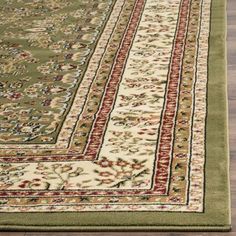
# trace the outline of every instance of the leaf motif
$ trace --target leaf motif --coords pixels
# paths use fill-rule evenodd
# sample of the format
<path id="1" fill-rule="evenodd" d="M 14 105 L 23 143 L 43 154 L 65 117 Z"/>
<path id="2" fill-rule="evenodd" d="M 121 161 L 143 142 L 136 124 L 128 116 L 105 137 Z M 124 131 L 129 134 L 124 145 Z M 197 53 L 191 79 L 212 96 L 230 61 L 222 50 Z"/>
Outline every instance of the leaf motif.
<path id="1" fill-rule="evenodd" d="M 80 175 L 83 171 L 83 169 L 79 167 L 73 172 L 69 173 L 69 177 L 76 177 Z"/>
<path id="2" fill-rule="evenodd" d="M 56 177 L 50 176 L 52 177 L 47 177 L 48 180 L 53 179 L 58 179 L 58 177 Z"/>
<path id="3" fill-rule="evenodd" d="M 92 181 L 93 180 L 85 180 L 81 182 L 85 183 L 88 183 Z"/>

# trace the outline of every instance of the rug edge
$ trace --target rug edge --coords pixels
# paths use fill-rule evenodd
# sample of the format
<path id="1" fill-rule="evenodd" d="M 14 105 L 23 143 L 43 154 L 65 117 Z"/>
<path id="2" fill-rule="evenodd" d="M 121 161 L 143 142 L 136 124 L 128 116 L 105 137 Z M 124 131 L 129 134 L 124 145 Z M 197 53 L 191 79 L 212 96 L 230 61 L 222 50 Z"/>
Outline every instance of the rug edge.
<path id="1" fill-rule="evenodd" d="M 229 182 L 228 180 L 227 185 L 229 199 L 228 200 L 228 209 L 224 212 L 229 216 L 228 223 L 230 224 L 226 224 L 219 226 L 220 225 L 203 226 L 205 225 L 199 226 L 173 226 L 175 225 L 167 226 L 111 226 L 45 226 L 16 225 L 0 225 L 0 230 L 5 231 L 15 230 L 18 231 L 58 231 L 101 231 L 143 231 L 141 230 L 150 231 L 172 231 L 170 230 L 179 231 L 230 231 L 231 227 L 230 199 L 229 188 Z M 228 153 L 225 153 L 225 158 L 227 158 L 227 165 L 229 170 L 229 148 L 225 148 L 228 149 Z M 222 31 L 221 37 L 226 38 L 226 31 L 227 27 Z M 225 106 L 225 110 L 228 111 L 228 103 L 226 100 Z M 228 130 L 226 129 L 224 134 L 228 137 Z M 226 76 L 225 81 L 224 87 L 228 88 L 227 87 Z M 226 25 L 226 15 L 224 12 L 224 20 Z M 228 128 L 228 121 L 229 120 L 225 119 L 226 125 Z M 225 58 L 225 62 L 224 66 L 226 67 L 227 60 Z M 225 50 L 224 53 L 226 57 L 227 50 Z M 226 176 L 229 178 L 229 171 Z M 225 93 L 225 98 L 227 95 L 227 90 Z M 229 145 L 228 138 L 227 140 L 227 145 Z M 225 13 L 226 11 L 226 3 L 225 6 Z M 226 49 L 226 42 L 224 46 Z M 223 0 L 224 4 L 226 2 Z M 226 117 L 227 119 L 227 115 L 225 113 Z"/>

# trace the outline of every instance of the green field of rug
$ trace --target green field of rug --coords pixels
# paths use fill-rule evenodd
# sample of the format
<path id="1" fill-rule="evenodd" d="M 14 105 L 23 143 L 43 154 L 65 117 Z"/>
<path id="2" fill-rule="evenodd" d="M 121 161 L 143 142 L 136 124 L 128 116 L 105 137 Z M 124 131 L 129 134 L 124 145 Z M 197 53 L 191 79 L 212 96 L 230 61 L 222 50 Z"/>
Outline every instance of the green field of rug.
<path id="1" fill-rule="evenodd" d="M 226 40 L 226 4 L 223 0 L 28 0 L 0 0 L 0 225 L 0 230 L 29 231 L 229 231 L 231 227 L 229 181 L 229 160 L 227 111 Z"/>

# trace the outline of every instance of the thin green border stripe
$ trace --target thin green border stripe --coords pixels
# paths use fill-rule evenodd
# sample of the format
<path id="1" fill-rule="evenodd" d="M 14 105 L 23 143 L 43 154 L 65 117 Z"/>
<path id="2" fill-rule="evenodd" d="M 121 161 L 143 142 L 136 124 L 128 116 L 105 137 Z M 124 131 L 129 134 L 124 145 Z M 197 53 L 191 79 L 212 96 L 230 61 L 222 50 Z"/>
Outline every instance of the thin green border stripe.
<path id="1" fill-rule="evenodd" d="M 229 177 L 229 159 L 228 136 L 228 116 L 226 82 L 226 0 L 212 0 L 210 41 L 209 56 L 209 71 L 208 94 L 207 134 L 206 149 L 206 182 L 205 209 L 204 213 L 183 213 L 161 212 L 103 212 L 93 213 L 89 212 L 57 213 L 0 213 L 0 229 L 5 230 L 28 231 L 172 231 L 229 231 L 231 227 L 230 208 Z"/>

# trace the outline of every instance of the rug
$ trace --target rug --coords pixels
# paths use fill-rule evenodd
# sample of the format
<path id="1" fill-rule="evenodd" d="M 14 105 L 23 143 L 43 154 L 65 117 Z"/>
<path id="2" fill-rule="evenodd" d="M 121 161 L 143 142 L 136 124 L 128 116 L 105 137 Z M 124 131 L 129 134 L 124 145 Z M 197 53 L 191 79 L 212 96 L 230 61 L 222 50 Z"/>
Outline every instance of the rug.
<path id="1" fill-rule="evenodd" d="M 230 229 L 228 150 L 225 53 L 225 0 L 32 0 L 0 0 L 0 179 L 0 230 L 63 231 L 130 231 L 134 230 L 157 231 L 179 230 L 184 231 L 226 231 Z"/>

